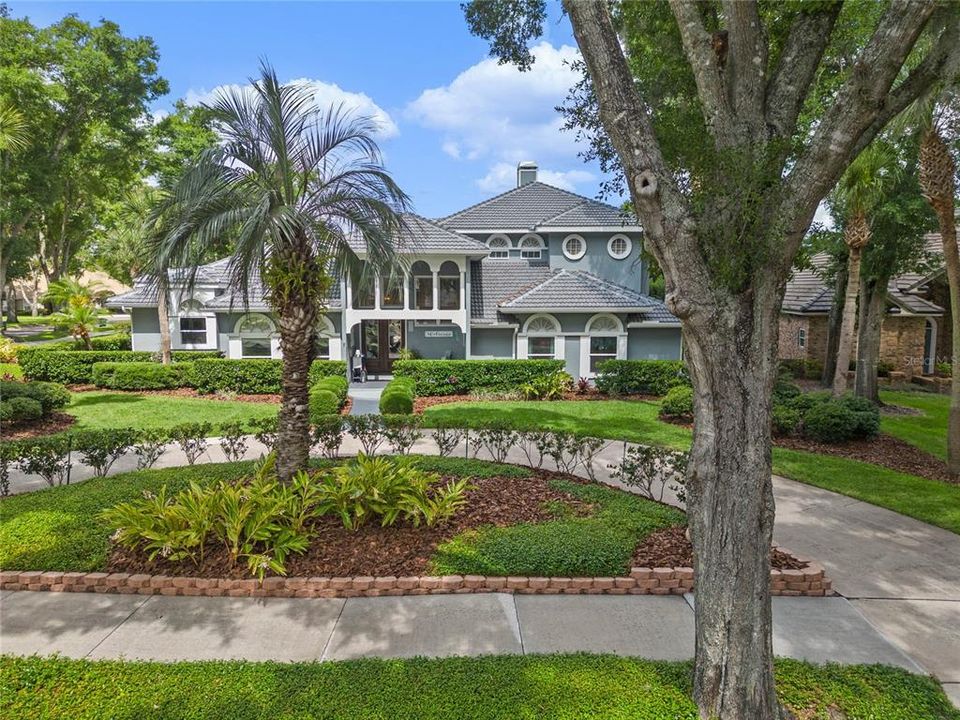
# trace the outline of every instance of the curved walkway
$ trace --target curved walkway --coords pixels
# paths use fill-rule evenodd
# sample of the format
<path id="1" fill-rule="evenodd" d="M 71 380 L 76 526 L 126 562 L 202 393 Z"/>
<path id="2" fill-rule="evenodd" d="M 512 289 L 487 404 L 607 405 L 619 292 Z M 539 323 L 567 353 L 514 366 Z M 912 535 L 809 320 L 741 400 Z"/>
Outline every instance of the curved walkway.
<path id="1" fill-rule="evenodd" d="M 775 542 L 800 555 L 812 557 L 825 566 L 836 591 L 844 597 L 826 600 L 783 598 L 775 601 L 775 615 L 800 623 L 780 636 L 778 652 L 816 659 L 832 658 L 848 662 L 840 647 L 857 653 L 870 647 L 863 661 L 892 662 L 875 644 L 871 626 L 942 682 L 956 704 L 960 701 L 960 536 L 908 517 L 821 489 L 777 477 L 773 478 L 777 509 Z M 349 623 L 340 632 L 361 632 L 355 628 L 366 627 L 366 642 L 373 652 L 389 652 L 391 633 L 378 628 L 377 622 L 401 622 L 407 629 L 403 634 L 425 637 L 433 614 L 466 617 L 474 628 L 472 603 L 491 603 L 491 599 L 457 599 L 437 601 L 437 609 L 425 609 L 427 627 L 421 629 L 413 598 L 373 598 L 368 610 L 351 609 L 365 604 L 340 601 L 337 617 Z M 600 627 L 618 599 L 600 600 L 585 595 L 591 637 L 600 644 L 572 643 L 581 649 L 620 649 L 617 633 L 591 632 Z M 502 632 L 522 637 L 521 629 L 558 612 L 550 598 L 497 600 L 515 608 L 516 623 Z M 585 616 L 576 617 L 578 595 L 562 598 L 572 616 L 532 633 L 555 633 L 556 645 L 532 643 L 521 646 L 530 653 L 570 647 L 571 628 L 584 627 Z M 193 598 L 118 598 L 131 606 L 114 609 L 124 618 L 142 610 L 165 616 L 160 605 L 171 600 L 195 601 Z M 46 603 L 60 618 L 66 604 L 83 596 L 25 598 L 31 593 L 18 593 L 16 600 L 4 596 L 5 610 L 26 603 Z M 624 444 L 613 441 L 597 458 L 598 479 L 613 484 L 606 466 L 619 460 Z M 12 472 L 11 485 L 15 493 L 43 488 L 43 481 Z M 451 637 L 465 637 L 458 646 L 465 652 L 498 650 L 470 643 L 484 633 L 452 631 Z M 182 452 L 170 447 L 156 466 L 167 467 L 186 464 Z M 804 634 L 817 641 L 793 653 L 783 645 Z M 280 615 L 299 612 L 295 601 L 270 600 Z M 225 459 L 213 438 L 202 462 L 221 462 Z M 231 620 L 240 606 L 231 599 L 222 609 L 224 623 L 242 625 Z M 426 437 L 416 444 L 414 453 L 437 454 L 433 441 Z M 135 459 L 127 456 L 116 463 L 111 474 L 136 468 Z M 257 458 L 265 449 L 251 438 L 247 458 Z M 355 454 L 359 445 L 348 436 L 341 452 Z M 75 466 L 74 481 L 90 477 L 89 469 Z M 507 460 L 523 464 L 526 458 L 516 449 Z M 109 611 L 103 621 L 112 635 L 120 625 L 108 620 Z M 340 656 L 326 647 L 314 657 Z M 68 615 L 62 615 L 63 632 L 71 633 Z M 88 602 L 110 604 L 103 596 L 90 596 Z M 365 618 L 350 630 L 353 612 Z M 674 629 L 679 634 L 687 620 L 679 619 Z M 384 608 L 382 621 L 376 621 L 377 605 Z M 644 655 L 642 646 L 623 649 Z M 642 640 L 646 636 L 638 629 L 631 637 Z M 331 627 L 328 647 L 336 635 Z M 194 613 L 184 603 L 183 612 Z M 454 454 L 464 454 L 463 445 Z"/>

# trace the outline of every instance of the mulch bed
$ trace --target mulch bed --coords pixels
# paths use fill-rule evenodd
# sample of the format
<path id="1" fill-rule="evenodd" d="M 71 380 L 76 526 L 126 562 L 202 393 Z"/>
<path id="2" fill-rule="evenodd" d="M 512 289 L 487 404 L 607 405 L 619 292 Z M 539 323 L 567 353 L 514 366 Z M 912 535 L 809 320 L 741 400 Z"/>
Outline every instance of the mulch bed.
<path id="1" fill-rule="evenodd" d="M 113 393 L 146 396 L 162 396 L 186 398 L 193 398 L 218 401 L 235 401 L 257 403 L 279 404 L 281 400 L 281 394 L 202 394 L 192 388 L 182 388 L 159 390 L 120 390 L 101 388 L 94 385 L 87 384 L 83 385 L 69 385 L 69 390 L 73 392 L 85 392 L 100 391 Z"/>
<path id="2" fill-rule="evenodd" d="M 9 423 L 4 425 L 2 434 L 3 440 L 8 441 L 27 439 L 55 434 L 69 429 L 76 421 L 75 417 L 66 413 L 53 412 L 49 417 L 40 421 L 36 421 L 28 423 Z"/>
<path id="3" fill-rule="evenodd" d="M 588 513 L 591 507 L 569 494 L 553 489 L 548 484 L 551 475 L 543 473 L 524 478 L 510 477 L 475 478 L 471 480 L 474 486 L 468 493 L 468 504 L 449 522 L 432 528 L 424 527 L 417 528 L 401 523 L 384 528 L 373 522 L 353 531 L 345 529 L 339 519 L 331 516 L 320 518 L 315 525 L 316 534 L 306 554 L 288 556 L 287 571 L 289 576 L 400 576 L 428 574 L 429 561 L 438 545 L 465 531 L 487 525 L 506 526 L 526 522 L 544 522 L 552 517 L 543 506 L 552 500 L 570 504 L 577 512 Z M 239 578 L 249 577 L 244 563 L 231 568 L 225 552 L 220 548 L 210 548 L 203 564 L 199 568 L 188 562 L 174 563 L 160 559 L 150 562 L 143 557 L 115 546 L 108 561 L 108 572 L 119 572 Z"/>
<path id="4" fill-rule="evenodd" d="M 413 412 L 420 415 L 428 408 L 433 406 L 454 403 L 485 402 L 489 398 L 466 394 L 457 395 L 415 397 Z M 643 395 L 632 395 L 612 396 L 600 393 L 594 389 L 581 393 L 573 391 L 565 393 L 561 399 L 571 401 L 592 401 L 615 400 L 638 401 L 656 401 L 660 399 L 655 396 Z"/>
<path id="5" fill-rule="evenodd" d="M 896 471 L 929 479 L 952 482 L 946 464 L 941 460 L 898 438 L 886 434 L 882 434 L 874 438 L 853 440 L 843 443 L 827 444 L 801 438 L 787 437 L 777 437 L 773 439 L 776 446 L 827 455 L 832 455 L 860 461 L 888 468 Z"/>
<path id="6" fill-rule="evenodd" d="M 692 545 L 685 535 L 686 526 L 674 526 L 651 533 L 635 550 L 632 561 L 633 567 L 693 567 Z M 806 568 L 808 563 L 797 559 L 775 547 L 771 552 L 771 568 L 781 570 Z"/>

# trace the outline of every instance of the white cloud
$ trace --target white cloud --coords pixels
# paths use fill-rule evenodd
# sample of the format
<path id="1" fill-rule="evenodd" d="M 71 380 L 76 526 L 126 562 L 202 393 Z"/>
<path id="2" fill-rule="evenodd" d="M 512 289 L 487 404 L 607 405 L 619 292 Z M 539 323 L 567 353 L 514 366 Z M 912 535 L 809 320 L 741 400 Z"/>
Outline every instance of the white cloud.
<path id="1" fill-rule="evenodd" d="M 307 78 L 299 78 L 288 81 L 289 83 L 306 86 L 312 91 L 316 105 L 323 110 L 335 106 L 342 105 L 344 109 L 373 119 L 379 127 L 378 136 L 384 138 L 396 136 L 400 132 L 392 117 L 366 94 L 347 91 L 335 84 Z M 212 102 L 220 91 L 227 89 L 233 90 L 250 89 L 249 85 L 230 84 L 218 86 L 210 90 L 188 90 L 185 100 L 188 105 L 195 105 Z"/>
<path id="2" fill-rule="evenodd" d="M 595 179 L 593 174 L 583 169 L 573 133 L 562 131 L 563 120 L 555 110 L 580 77 L 568 64 L 579 58 L 578 49 L 567 45 L 557 47 L 542 41 L 533 50 L 536 60 L 530 71 L 521 72 L 511 65 L 500 65 L 494 58 L 487 58 L 463 71 L 447 85 L 426 90 L 404 110 L 406 115 L 423 126 L 438 131 L 441 150 L 450 157 L 463 161 L 480 161 L 486 164 L 485 174 L 477 180 L 478 187 L 489 192 L 502 191 L 515 185 L 515 164 L 525 160 L 536 160 L 541 168 L 539 179 L 570 189 Z"/>

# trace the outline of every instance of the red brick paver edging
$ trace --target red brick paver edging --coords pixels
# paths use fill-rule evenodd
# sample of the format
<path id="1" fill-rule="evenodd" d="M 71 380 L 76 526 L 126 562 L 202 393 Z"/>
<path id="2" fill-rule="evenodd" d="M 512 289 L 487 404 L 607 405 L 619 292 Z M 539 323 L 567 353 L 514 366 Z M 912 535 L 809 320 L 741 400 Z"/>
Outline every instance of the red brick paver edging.
<path id="1" fill-rule="evenodd" d="M 0 571 L 0 590 L 82 592 L 182 596 L 274 597 L 327 598 L 497 592 L 523 594 L 549 594 L 678 595 L 694 589 L 693 568 L 636 568 L 626 577 L 534 577 L 520 576 L 498 577 L 471 575 L 387 577 L 358 576 L 352 577 L 269 577 L 260 582 L 254 579 L 235 579 L 92 572 Z M 821 566 L 811 563 L 803 570 L 771 570 L 771 591 L 773 595 L 820 596 L 832 594 L 831 583 Z"/>

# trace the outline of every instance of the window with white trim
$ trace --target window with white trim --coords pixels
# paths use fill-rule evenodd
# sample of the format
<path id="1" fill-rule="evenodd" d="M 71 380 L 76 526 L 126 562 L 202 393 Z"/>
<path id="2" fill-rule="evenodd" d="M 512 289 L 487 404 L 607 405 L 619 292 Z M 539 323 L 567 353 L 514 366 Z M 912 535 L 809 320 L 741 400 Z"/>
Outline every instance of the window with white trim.
<path id="1" fill-rule="evenodd" d="M 598 372 L 599 365 L 607 360 L 616 359 L 618 355 L 618 348 L 619 336 L 622 332 L 622 323 L 613 315 L 596 315 L 589 322 L 587 328 L 589 335 L 589 372 L 594 374 Z"/>
<path id="2" fill-rule="evenodd" d="M 537 315 L 529 319 L 524 328 L 527 335 L 527 357 L 531 359 L 554 359 L 556 354 L 556 335 L 560 330 L 559 323 L 550 315 Z"/>
<path id="3" fill-rule="evenodd" d="M 581 259 L 586 254 L 586 243 L 583 237 L 579 235 L 569 235 L 564 240 L 562 246 L 563 253 L 567 259 L 574 261 Z"/>
<path id="4" fill-rule="evenodd" d="M 797 343 L 799 348 L 805 348 L 807 340 L 807 332 L 805 328 L 799 328 L 797 335 Z"/>
<path id="5" fill-rule="evenodd" d="M 505 259 L 509 258 L 509 251 L 511 247 L 511 243 L 508 237 L 500 235 L 496 235 L 489 238 L 487 242 L 487 246 L 490 251 L 488 257 L 492 259 Z"/>
<path id="6" fill-rule="evenodd" d="M 181 303 L 178 309 L 180 342 L 183 345 L 202 345 L 207 343 L 207 317 L 194 315 L 203 309 L 202 303 L 194 299 L 190 299 Z"/>
<path id="7" fill-rule="evenodd" d="M 273 323 L 266 315 L 254 313 L 242 316 L 237 322 L 234 329 L 235 334 L 240 336 L 241 358 L 270 358 L 272 354 L 271 336 L 275 333 L 275 327 Z"/>
<path id="8" fill-rule="evenodd" d="M 539 236 L 531 234 L 521 238 L 519 245 L 521 258 L 528 259 L 540 259 L 544 248 L 544 242 Z"/>
<path id="9" fill-rule="evenodd" d="M 626 235 L 613 235 L 608 242 L 608 252 L 611 257 L 615 259 L 620 260 L 627 258 L 630 254 L 632 250 L 632 241 Z"/>
<path id="10" fill-rule="evenodd" d="M 333 324 L 326 316 L 320 316 L 317 321 L 317 327 L 314 340 L 314 356 L 318 359 L 339 359 L 330 357 L 330 347 L 332 338 L 336 337 L 337 333 Z"/>

